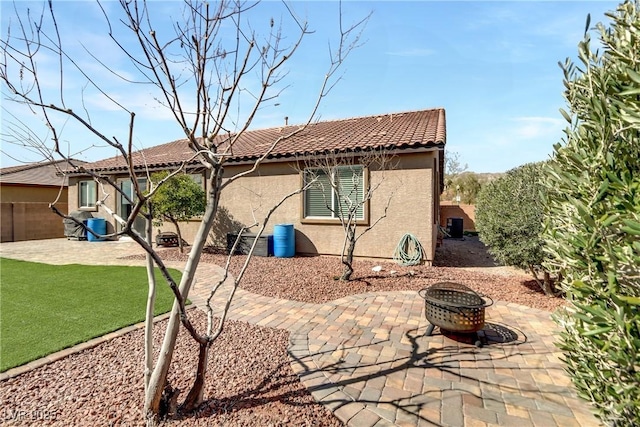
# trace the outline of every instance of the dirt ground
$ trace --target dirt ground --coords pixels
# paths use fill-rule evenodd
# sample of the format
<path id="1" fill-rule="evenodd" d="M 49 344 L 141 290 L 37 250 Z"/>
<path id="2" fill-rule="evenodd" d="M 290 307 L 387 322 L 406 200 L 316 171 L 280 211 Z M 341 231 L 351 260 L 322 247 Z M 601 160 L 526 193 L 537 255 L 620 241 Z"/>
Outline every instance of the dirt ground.
<path id="1" fill-rule="evenodd" d="M 517 268 L 499 265 L 488 252 L 488 248 L 481 242 L 478 236 L 465 236 L 460 239 L 444 239 L 442 245 L 436 249 L 436 254 L 434 262 L 434 266 L 443 267 L 457 267 L 472 271 L 476 271 L 507 276 L 516 275 L 529 275 L 526 271 Z"/>

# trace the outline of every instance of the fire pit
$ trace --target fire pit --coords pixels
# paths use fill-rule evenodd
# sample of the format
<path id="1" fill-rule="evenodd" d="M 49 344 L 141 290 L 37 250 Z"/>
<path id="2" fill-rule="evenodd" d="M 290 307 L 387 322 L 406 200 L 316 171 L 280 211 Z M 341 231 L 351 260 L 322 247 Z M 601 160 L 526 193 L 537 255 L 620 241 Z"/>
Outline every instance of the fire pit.
<path id="1" fill-rule="evenodd" d="M 464 285 L 451 282 L 440 282 L 419 291 L 419 295 L 425 300 L 425 315 L 430 324 L 425 334 L 430 337 L 436 325 L 442 330 L 456 333 L 469 334 L 475 334 L 475 344 L 480 347 L 487 341 L 482 333 L 477 333 L 485 327 L 485 308 L 493 304 L 493 300 L 487 296 L 489 303 L 473 290 Z"/>

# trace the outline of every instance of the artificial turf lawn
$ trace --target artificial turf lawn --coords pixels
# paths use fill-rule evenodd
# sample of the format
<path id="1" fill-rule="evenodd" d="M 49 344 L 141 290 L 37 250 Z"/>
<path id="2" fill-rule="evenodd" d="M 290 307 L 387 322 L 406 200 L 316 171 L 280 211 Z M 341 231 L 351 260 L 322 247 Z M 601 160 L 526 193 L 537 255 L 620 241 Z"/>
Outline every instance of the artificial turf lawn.
<path id="1" fill-rule="evenodd" d="M 116 266 L 52 265 L 0 258 L 0 372 L 18 366 L 60 350 L 144 320 L 148 287 L 146 267 Z M 169 312 L 173 302 L 173 294 L 156 268 L 157 294 L 154 315 Z M 179 281 L 181 274 L 178 270 L 169 270 L 174 280 Z"/>

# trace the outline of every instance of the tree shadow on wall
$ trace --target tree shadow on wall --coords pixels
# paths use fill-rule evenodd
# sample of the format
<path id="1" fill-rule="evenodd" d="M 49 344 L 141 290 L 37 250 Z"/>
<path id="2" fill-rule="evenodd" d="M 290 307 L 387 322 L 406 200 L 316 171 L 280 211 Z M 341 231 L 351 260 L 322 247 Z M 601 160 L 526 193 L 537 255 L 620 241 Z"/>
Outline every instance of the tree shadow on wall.
<path id="1" fill-rule="evenodd" d="M 295 232 L 296 252 L 306 256 L 315 256 L 319 255 L 317 248 L 311 239 L 305 234 L 296 228 Z"/>
<path id="2" fill-rule="evenodd" d="M 212 247 L 226 250 L 227 244 L 227 233 L 237 233 L 245 226 L 241 221 L 236 220 L 226 207 L 219 206 L 209 236 L 208 245 Z"/>

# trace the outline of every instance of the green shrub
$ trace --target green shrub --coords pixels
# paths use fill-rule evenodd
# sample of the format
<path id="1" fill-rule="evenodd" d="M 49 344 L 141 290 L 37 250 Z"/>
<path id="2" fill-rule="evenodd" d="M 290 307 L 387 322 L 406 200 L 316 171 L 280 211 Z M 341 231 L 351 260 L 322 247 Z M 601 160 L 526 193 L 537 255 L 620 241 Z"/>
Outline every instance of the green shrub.
<path id="1" fill-rule="evenodd" d="M 180 252 L 183 252 L 183 241 L 179 222 L 187 221 L 194 217 L 204 214 L 206 206 L 206 195 L 204 190 L 201 185 L 195 182 L 192 177 L 186 174 L 178 174 L 167 178 L 170 172 L 164 171 L 156 172 L 151 175 L 151 182 L 155 186 L 163 180 L 167 179 L 157 190 L 151 198 L 155 225 L 161 225 L 164 219 L 172 223 L 175 227 L 178 238 Z"/>
<path id="2" fill-rule="evenodd" d="M 607 15 L 612 19 L 610 28 L 598 23 L 599 51 L 591 51 L 589 33 L 579 45 L 579 67 L 567 60 L 562 67 L 565 75 L 565 96 L 570 111 L 562 113 L 570 124 L 562 144 L 556 144 L 553 158 L 548 164 L 545 182 L 546 200 L 545 248 L 550 256 L 547 266 L 563 274 L 564 279 L 562 284 L 570 304 L 566 311 L 556 317 L 563 329 L 560 346 L 564 352 L 568 370 L 581 396 L 593 403 L 600 418 L 608 425 L 631 426 L 640 423 L 640 92 L 640 14 L 638 2 L 626 1 L 615 12 Z"/>
<path id="3" fill-rule="evenodd" d="M 541 266 L 543 259 L 542 220 L 541 177 L 542 163 L 530 163 L 511 170 L 499 178 L 486 184 L 479 193 L 476 205 L 475 222 L 481 241 L 488 246 L 490 254 L 500 263 L 530 270 L 537 280 L 536 270 Z M 544 283 L 539 282 L 545 293 L 551 295 L 555 293 L 549 275 L 545 273 Z"/>

